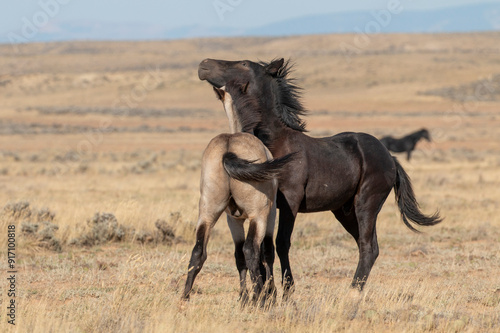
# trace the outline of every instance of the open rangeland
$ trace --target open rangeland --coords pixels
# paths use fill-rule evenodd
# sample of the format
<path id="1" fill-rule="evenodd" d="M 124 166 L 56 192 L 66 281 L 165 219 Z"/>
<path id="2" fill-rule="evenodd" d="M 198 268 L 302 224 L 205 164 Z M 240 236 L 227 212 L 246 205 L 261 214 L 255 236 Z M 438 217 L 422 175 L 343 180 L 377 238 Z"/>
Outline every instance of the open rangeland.
<path id="1" fill-rule="evenodd" d="M 355 45 L 356 35 L 332 35 L 279 38 L 201 39 L 164 42 L 117 43 L 75 42 L 0 46 L 0 226 L 2 298 L 0 331 L 28 332 L 333 332 L 337 331 L 410 332 L 496 332 L 500 330 L 500 96 L 500 33 L 412 35 L 373 35 L 364 46 L 342 53 L 346 45 Z M 278 304 L 268 309 L 249 307 L 241 309 L 238 302 L 238 275 L 233 257 L 234 246 L 224 217 L 215 225 L 208 248 L 208 258 L 195 283 L 190 302 L 180 302 L 197 221 L 201 154 L 211 138 L 230 129 L 222 107 L 208 84 L 197 79 L 197 63 L 206 58 L 268 60 L 278 57 L 292 58 L 296 63 L 295 76 L 304 90 L 304 103 L 310 112 L 306 119 L 310 136 L 328 136 L 344 131 L 364 131 L 379 137 L 390 135 L 400 137 L 425 127 L 429 130 L 433 142 L 419 141 L 409 163 L 403 154 L 395 154 L 409 174 L 422 210 L 431 214 L 438 207 L 445 221 L 414 234 L 401 221 L 392 192 L 378 218 L 379 255 L 363 293 L 358 297 L 351 295 L 349 288 L 359 255 L 355 242 L 330 213 L 298 214 L 290 254 L 297 289 L 289 301 L 281 302 L 282 289 L 278 287 Z M 9 225 L 15 225 L 15 298 L 11 297 L 7 251 Z M 8 323 L 10 300 L 15 299 L 15 327 Z M 281 270 L 276 260 L 275 273 Z"/>

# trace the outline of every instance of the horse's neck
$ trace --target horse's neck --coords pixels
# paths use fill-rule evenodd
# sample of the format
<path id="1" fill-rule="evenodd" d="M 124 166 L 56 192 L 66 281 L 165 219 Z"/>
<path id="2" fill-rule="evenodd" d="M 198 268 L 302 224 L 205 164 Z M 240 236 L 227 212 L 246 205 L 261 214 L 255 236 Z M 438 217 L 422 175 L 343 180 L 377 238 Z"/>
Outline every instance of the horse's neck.
<path id="1" fill-rule="evenodd" d="M 265 119 L 261 122 L 266 126 L 262 126 L 254 133 L 272 153 L 276 157 L 280 157 L 292 152 L 290 149 L 295 145 L 294 141 L 299 137 L 303 136 L 306 134 L 290 128 L 284 125 L 281 120 L 271 119 Z"/>
<path id="2" fill-rule="evenodd" d="M 230 132 L 233 134 L 242 131 L 242 126 L 235 109 L 233 103 L 232 99 L 228 98 L 224 100 L 224 108 L 229 121 Z"/>
<path id="3" fill-rule="evenodd" d="M 422 137 L 423 136 L 422 132 L 419 131 L 419 132 L 414 133 L 410 135 L 410 137 L 412 141 L 412 142 L 416 144 Z"/>

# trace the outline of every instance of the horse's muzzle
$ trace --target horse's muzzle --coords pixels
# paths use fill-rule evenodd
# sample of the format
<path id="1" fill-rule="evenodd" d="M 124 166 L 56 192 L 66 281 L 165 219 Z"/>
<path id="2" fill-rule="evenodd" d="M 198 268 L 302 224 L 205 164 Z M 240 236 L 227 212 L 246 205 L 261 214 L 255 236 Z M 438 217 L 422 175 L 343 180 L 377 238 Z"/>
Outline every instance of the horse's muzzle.
<path id="1" fill-rule="evenodd" d="M 206 59 L 201 62 L 200 63 L 198 69 L 198 75 L 200 80 L 207 80 L 209 77 L 214 68 L 214 63 L 212 59 Z"/>

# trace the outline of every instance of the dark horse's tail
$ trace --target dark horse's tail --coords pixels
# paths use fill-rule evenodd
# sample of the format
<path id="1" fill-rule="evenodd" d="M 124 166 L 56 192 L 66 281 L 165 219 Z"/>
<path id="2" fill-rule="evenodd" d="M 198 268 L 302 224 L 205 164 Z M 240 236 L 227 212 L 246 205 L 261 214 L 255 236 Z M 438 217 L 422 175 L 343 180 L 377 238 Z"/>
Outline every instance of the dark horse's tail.
<path id="1" fill-rule="evenodd" d="M 263 163 L 257 163 L 240 158 L 235 154 L 231 152 L 226 152 L 223 156 L 222 161 L 224 168 L 230 177 L 242 181 L 267 181 L 278 176 L 282 168 L 290 161 L 293 154 L 289 154 L 277 159 L 269 160 Z"/>
<path id="2" fill-rule="evenodd" d="M 437 211 L 431 216 L 424 215 L 421 211 L 419 205 L 416 200 L 409 176 L 402 167 L 395 157 L 394 159 L 396 167 L 396 179 L 394 187 L 397 202 L 403 221 L 411 231 L 420 232 L 410 224 L 410 221 L 421 226 L 431 226 L 440 223 L 442 219 Z"/>

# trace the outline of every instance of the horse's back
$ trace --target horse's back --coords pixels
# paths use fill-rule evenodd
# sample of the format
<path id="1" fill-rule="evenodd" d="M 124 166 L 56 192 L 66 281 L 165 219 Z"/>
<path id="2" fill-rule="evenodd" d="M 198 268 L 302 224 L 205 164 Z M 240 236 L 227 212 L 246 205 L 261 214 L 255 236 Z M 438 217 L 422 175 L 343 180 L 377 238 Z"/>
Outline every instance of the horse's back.
<path id="1" fill-rule="evenodd" d="M 240 157 L 249 160 L 261 163 L 273 158 L 272 155 L 265 145 L 256 137 L 250 133 L 238 132 L 240 133 L 231 134 L 228 150 L 234 153 Z"/>
<path id="2" fill-rule="evenodd" d="M 295 180 L 288 185 L 305 184 L 305 193 L 299 208 L 299 212 L 309 212 L 329 210 L 335 210 L 341 207 L 357 193 L 361 184 L 370 178 L 383 178 L 386 171 L 394 168 L 394 163 L 390 154 L 377 138 L 365 133 L 345 132 L 333 136 L 321 138 L 313 138 L 302 134 L 303 141 L 301 144 L 303 153 L 301 163 L 296 165 L 298 169 L 290 173 L 290 178 Z"/>
<path id="3" fill-rule="evenodd" d="M 368 155 L 377 155 L 382 160 L 393 160 L 388 150 L 382 141 L 367 133 L 359 132 L 343 132 L 324 139 L 329 139 L 332 145 L 335 145 L 348 154 L 355 155 L 361 157 Z M 391 137 L 382 138 L 387 142 L 390 143 Z"/>

